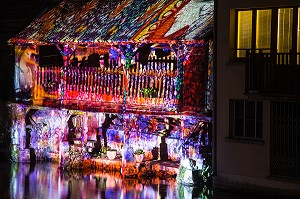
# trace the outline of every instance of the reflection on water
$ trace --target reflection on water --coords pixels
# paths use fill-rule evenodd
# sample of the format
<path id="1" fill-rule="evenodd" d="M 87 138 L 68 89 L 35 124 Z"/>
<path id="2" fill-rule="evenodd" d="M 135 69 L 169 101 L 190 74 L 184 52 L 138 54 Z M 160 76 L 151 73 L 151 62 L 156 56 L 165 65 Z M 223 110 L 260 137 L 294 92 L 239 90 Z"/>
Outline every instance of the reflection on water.
<path id="1" fill-rule="evenodd" d="M 11 175 L 8 198 L 19 199 L 25 198 L 36 199 L 61 199 L 74 198 L 87 199 L 91 198 L 126 199 L 153 199 L 159 198 L 163 199 L 186 198 L 207 198 L 207 195 L 211 195 L 208 190 L 198 189 L 191 187 L 177 186 L 175 180 L 167 180 L 167 181 L 155 179 L 122 179 L 119 173 L 113 174 L 102 173 L 98 171 L 90 172 L 92 171 L 67 173 L 60 170 L 56 164 L 46 163 L 33 165 L 27 164 L 12 164 L 10 176 Z"/>

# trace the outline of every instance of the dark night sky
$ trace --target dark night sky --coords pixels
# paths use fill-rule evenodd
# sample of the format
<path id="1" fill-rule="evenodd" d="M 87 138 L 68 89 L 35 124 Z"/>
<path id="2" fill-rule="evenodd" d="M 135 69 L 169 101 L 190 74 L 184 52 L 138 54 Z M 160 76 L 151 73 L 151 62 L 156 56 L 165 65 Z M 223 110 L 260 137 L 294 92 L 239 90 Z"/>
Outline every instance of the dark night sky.
<path id="1" fill-rule="evenodd" d="M 8 39 L 12 37 L 26 27 L 32 21 L 42 13 L 49 8 L 50 8 L 60 2 L 62 0 L 5 0 L 0 0 L 0 11 L 1 15 L 0 22 L 1 25 L 0 30 L 1 36 L 0 40 L 3 48 L 3 44 L 5 44 Z"/>

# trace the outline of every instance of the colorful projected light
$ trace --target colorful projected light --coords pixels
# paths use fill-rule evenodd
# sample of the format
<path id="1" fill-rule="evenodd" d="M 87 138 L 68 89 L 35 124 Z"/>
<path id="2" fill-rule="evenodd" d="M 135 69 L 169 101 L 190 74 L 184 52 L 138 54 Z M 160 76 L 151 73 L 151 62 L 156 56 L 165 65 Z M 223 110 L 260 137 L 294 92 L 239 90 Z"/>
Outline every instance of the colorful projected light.
<path id="1" fill-rule="evenodd" d="M 179 160 L 187 158 L 196 159 L 196 165 L 200 168 L 210 160 L 211 146 L 211 116 L 207 114 L 212 107 L 212 97 L 207 95 L 212 94 L 212 45 L 213 1 L 183 0 L 141 1 L 137 0 L 127 1 L 112 1 L 106 2 L 93 0 L 83 4 L 73 4 L 68 1 L 63 2 L 40 17 L 9 41 L 15 48 L 15 83 L 16 103 L 10 104 L 12 117 L 13 158 L 17 161 L 29 161 L 35 154 L 37 160 L 58 161 L 61 167 L 69 168 L 76 167 L 97 167 L 122 168 L 123 175 L 130 175 L 131 165 L 136 169 L 136 160 L 133 155 L 138 148 L 144 150 L 143 162 L 156 160 L 173 162 L 179 168 Z M 111 150 L 116 150 L 116 157 L 108 159 L 106 153 Z M 149 165 L 160 170 L 169 166 Z"/>

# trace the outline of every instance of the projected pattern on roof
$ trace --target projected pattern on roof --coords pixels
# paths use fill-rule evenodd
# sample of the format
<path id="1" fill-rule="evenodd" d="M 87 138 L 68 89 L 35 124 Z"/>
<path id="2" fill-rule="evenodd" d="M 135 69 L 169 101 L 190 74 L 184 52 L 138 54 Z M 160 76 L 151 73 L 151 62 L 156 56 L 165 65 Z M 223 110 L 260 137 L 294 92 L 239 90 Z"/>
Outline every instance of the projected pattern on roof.
<path id="1" fill-rule="evenodd" d="M 198 39 L 207 35 L 212 31 L 213 15 L 213 1 L 187 0 L 153 0 L 149 1 L 131 0 L 127 0 L 120 3 L 112 1 L 110 3 L 93 0 L 82 6 L 76 6 L 67 1 L 62 2 L 60 5 L 47 12 L 40 18 L 36 20 L 16 36 L 9 41 L 12 42 L 20 41 L 25 42 L 37 41 L 52 42 L 63 42 L 67 41 L 72 42 L 118 41 L 164 40 L 189 40 Z"/>

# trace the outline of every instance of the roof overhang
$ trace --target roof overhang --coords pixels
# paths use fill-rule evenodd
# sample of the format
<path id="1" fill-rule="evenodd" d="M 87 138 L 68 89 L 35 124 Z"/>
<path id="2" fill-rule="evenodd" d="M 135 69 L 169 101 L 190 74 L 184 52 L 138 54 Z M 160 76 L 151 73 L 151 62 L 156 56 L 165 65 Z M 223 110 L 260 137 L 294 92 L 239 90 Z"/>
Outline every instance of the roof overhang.
<path id="1" fill-rule="evenodd" d="M 141 43 L 163 43 L 186 42 L 193 42 L 201 40 L 212 33 L 213 25 L 213 17 L 214 7 L 213 0 L 157 0 L 145 1 L 135 0 L 115 1 L 92 0 L 80 6 L 69 1 L 64 1 L 34 21 L 22 31 L 7 42 L 11 44 L 21 43 L 36 44 L 65 43 L 76 43 L 80 45 L 89 45 L 95 43 L 100 44 L 116 44 Z"/>

